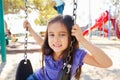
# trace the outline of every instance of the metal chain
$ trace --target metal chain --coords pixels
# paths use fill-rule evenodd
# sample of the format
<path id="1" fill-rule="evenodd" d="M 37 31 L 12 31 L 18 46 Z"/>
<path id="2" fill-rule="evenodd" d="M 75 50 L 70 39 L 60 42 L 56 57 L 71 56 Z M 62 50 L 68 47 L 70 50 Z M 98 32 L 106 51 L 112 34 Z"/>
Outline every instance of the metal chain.
<path id="1" fill-rule="evenodd" d="M 73 51 L 73 44 L 75 41 L 75 40 L 74 38 L 71 42 L 68 54 L 66 60 L 67 64 L 69 61 L 70 63 L 71 57 L 70 53 Z M 74 5 L 73 6 L 73 13 L 74 23 L 76 23 L 76 18 L 77 18 L 76 14 L 77 6 L 77 0 L 73 0 Z"/>
<path id="2" fill-rule="evenodd" d="M 71 55 L 70 55 L 73 50 L 73 44 L 75 41 L 75 40 L 74 38 L 71 42 L 68 54 L 66 58 L 65 62 L 63 66 L 63 68 L 64 70 L 67 66 L 67 70 L 68 69 L 66 73 L 70 73 L 71 67 L 70 61 L 71 59 Z M 74 5 L 73 6 L 73 14 L 74 24 L 76 24 L 76 20 L 77 16 L 76 14 L 77 6 L 77 0 L 73 0 Z"/>
<path id="3" fill-rule="evenodd" d="M 77 15 L 76 16 L 77 4 L 77 0 L 73 0 L 73 4 L 74 2 L 73 7 L 73 15 L 74 23 L 76 23 Z"/>
<path id="4" fill-rule="evenodd" d="M 27 61 L 27 48 L 28 36 L 28 29 L 26 25 L 25 37 L 24 40 L 25 40 L 24 49 L 25 49 L 24 56 L 26 63 Z M 27 4 L 27 0 L 24 0 L 25 8 L 25 15 L 26 13 L 25 19 L 29 18 L 28 17 L 28 12 L 27 14 L 28 9 Z"/>
<path id="5" fill-rule="evenodd" d="M 25 15 L 26 13 L 25 19 L 29 18 L 28 17 L 28 1 L 26 0 L 24 0 L 25 10 Z"/>
<path id="6" fill-rule="evenodd" d="M 71 68 L 71 64 L 69 64 L 69 63 L 71 59 L 71 55 L 70 54 L 73 50 L 73 46 L 72 46 L 74 42 L 74 40 L 72 41 L 71 42 L 68 54 L 66 58 L 65 62 L 63 66 L 63 68 L 64 70 L 66 66 L 68 70 L 67 69 L 67 73 L 69 73 Z"/>
<path id="7" fill-rule="evenodd" d="M 71 55 L 70 54 L 73 50 L 73 41 L 71 41 L 71 42 L 68 54 L 66 59 L 66 63 L 70 62 L 71 58 Z"/>

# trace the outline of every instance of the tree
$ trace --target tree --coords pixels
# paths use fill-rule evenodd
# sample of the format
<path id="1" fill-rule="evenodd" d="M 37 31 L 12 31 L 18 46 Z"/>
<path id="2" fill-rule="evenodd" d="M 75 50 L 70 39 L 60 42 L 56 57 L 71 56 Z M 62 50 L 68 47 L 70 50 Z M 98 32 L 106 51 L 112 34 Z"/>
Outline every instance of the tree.
<path id="1" fill-rule="evenodd" d="M 40 15 L 38 17 L 35 21 L 35 23 L 41 25 L 45 25 L 49 19 L 57 14 L 57 12 L 53 9 L 53 5 L 55 5 L 51 3 L 51 0 L 27 0 L 28 13 L 32 12 L 34 10 L 35 12 L 35 10 L 39 12 Z M 24 0 L 4 0 L 4 14 L 17 14 L 20 10 L 24 10 L 25 8 L 25 4 Z"/>
<path id="2" fill-rule="evenodd" d="M 51 3 L 51 0 L 33 0 L 33 3 L 36 9 L 39 10 L 40 14 L 38 19 L 35 20 L 36 25 L 37 24 L 41 24 L 45 25 L 46 23 L 46 21 L 47 23 L 49 19 L 54 16 L 58 14 L 57 13 L 54 9 L 53 6 L 55 5 Z"/>
<path id="3" fill-rule="evenodd" d="M 21 10 L 22 9 L 24 9 L 24 1 L 22 0 L 4 0 L 4 14 L 15 14 Z"/>

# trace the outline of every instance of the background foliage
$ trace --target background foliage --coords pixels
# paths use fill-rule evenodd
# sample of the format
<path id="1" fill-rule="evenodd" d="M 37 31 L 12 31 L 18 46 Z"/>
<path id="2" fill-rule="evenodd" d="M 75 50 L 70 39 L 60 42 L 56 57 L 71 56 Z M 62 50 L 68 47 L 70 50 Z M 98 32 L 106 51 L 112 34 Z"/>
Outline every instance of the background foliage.
<path id="1" fill-rule="evenodd" d="M 38 17 L 35 21 L 35 24 L 44 25 L 47 23 L 47 19 L 48 20 L 52 17 L 56 15 L 57 15 L 57 13 L 53 8 L 53 7 L 55 4 L 50 2 L 53 0 L 27 0 L 28 2 L 27 6 L 28 4 L 29 13 L 33 11 L 34 10 L 35 10 L 39 12 L 39 16 Z M 26 0 L 4 0 L 4 13 L 7 14 L 15 14 L 19 12 L 20 10 L 24 10 L 25 4 L 24 6 L 24 1 Z M 111 4 L 114 5 L 118 6 L 119 5 L 120 6 L 120 0 L 109 0 L 113 3 Z M 120 21 L 120 7 L 119 8 L 118 17 L 118 21 Z"/>
<path id="2" fill-rule="evenodd" d="M 53 8 L 54 5 L 56 5 L 52 3 L 51 0 L 27 0 L 28 12 L 28 14 L 32 12 L 33 10 L 37 10 L 35 11 L 39 12 L 39 16 L 38 17 L 35 21 L 35 24 L 44 25 L 46 25 L 47 21 L 48 20 L 52 17 L 56 15 L 57 15 L 57 13 Z M 4 0 L 4 12 L 5 16 L 7 14 L 17 14 L 20 10 L 24 10 L 25 8 L 25 2 L 24 1 L 26 0 Z"/>

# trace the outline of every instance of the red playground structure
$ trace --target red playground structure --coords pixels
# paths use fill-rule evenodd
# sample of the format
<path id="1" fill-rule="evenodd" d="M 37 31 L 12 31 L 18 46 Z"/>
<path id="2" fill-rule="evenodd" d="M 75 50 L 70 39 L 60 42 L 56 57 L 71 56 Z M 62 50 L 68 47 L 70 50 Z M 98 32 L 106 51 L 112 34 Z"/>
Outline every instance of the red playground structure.
<path id="1" fill-rule="evenodd" d="M 84 36 L 89 33 L 89 30 L 94 30 L 92 29 L 98 28 L 98 30 L 103 30 L 103 31 L 108 34 L 108 29 L 106 28 L 104 28 L 104 31 L 102 27 L 103 23 L 104 25 L 109 19 L 109 13 L 110 12 L 106 11 L 102 13 L 100 17 L 96 20 L 95 24 L 84 31 L 83 30 L 83 34 Z M 110 17 L 110 20 L 112 24 L 113 28 L 116 32 L 116 35 L 119 40 L 120 38 L 120 30 L 118 26 L 118 23 L 117 23 L 115 18 Z"/>

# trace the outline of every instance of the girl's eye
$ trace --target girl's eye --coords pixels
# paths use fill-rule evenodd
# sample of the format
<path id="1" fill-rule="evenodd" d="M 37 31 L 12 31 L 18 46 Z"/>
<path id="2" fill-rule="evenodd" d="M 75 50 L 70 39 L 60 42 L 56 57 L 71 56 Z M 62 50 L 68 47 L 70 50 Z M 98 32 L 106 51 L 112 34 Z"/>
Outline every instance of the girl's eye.
<path id="1" fill-rule="evenodd" d="M 60 34 L 60 36 L 67 36 L 64 34 Z"/>
<path id="2" fill-rule="evenodd" d="M 54 36 L 54 34 L 49 34 L 49 36 Z"/>

